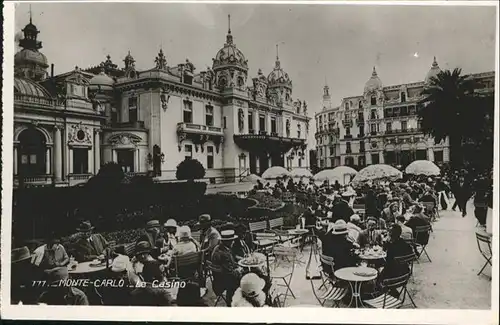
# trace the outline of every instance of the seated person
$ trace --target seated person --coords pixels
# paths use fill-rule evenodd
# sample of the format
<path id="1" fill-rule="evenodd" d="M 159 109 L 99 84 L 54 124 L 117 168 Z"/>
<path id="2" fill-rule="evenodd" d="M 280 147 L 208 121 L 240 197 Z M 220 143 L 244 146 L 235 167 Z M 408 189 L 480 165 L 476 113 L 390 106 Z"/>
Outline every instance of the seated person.
<path id="1" fill-rule="evenodd" d="M 383 242 L 381 233 L 377 228 L 377 223 L 375 219 L 373 218 L 368 218 L 367 223 L 366 221 L 367 228 L 359 234 L 358 241 L 359 246 L 363 248 L 371 246 L 380 245 L 382 245 L 382 241 Z"/>
<path id="2" fill-rule="evenodd" d="M 355 214 L 350 217 L 350 221 L 347 223 L 348 235 L 348 239 L 354 243 L 357 243 L 359 235 L 363 230 L 362 231 L 361 224 L 361 219 L 359 215 Z"/>
<path id="3" fill-rule="evenodd" d="M 103 293 L 104 305 L 125 306 L 129 305 L 130 301 L 130 296 L 131 290 L 130 286 L 132 284 L 129 278 L 129 273 L 132 269 L 132 265 L 130 260 L 128 256 L 124 255 L 118 255 L 113 261 L 110 268 L 108 275 L 110 279 L 116 280 L 116 282 L 123 281 L 124 285 L 114 287 L 112 286 L 108 287 L 106 286 L 101 289 Z"/>
<path id="4" fill-rule="evenodd" d="M 249 273 L 241 278 L 240 284 L 231 299 L 231 307 L 264 307 L 266 304 L 266 295 L 263 290 L 265 286 L 265 281 L 254 273 Z"/>
<path id="5" fill-rule="evenodd" d="M 410 272 L 409 264 L 402 264 L 396 261 L 394 257 L 400 257 L 408 255 L 413 253 L 413 248 L 406 242 L 401 238 L 401 226 L 394 224 L 390 231 L 390 238 L 389 242 L 385 244 L 385 249 L 387 253 L 386 262 L 385 266 L 377 279 L 379 289 L 384 279 L 392 278 L 401 276 Z M 397 296 L 397 292 L 390 293 Z"/>
<path id="6" fill-rule="evenodd" d="M 84 292 L 75 287 L 69 286 L 57 285 L 62 281 L 67 280 L 69 277 L 67 266 L 55 268 L 48 273 L 48 285 L 46 290 L 40 296 L 38 300 L 38 304 L 55 305 L 89 305 L 88 299 Z M 53 283 L 53 286 L 49 285 Z"/>
<path id="7" fill-rule="evenodd" d="M 182 255 L 199 251 L 200 246 L 191 236 L 191 229 L 187 226 L 180 226 L 178 232 L 179 235 L 178 242 L 173 246 L 172 255 Z"/>
<path id="8" fill-rule="evenodd" d="M 396 218 L 396 224 L 400 226 L 402 231 L 401 236 L 401 237 L 403 240 L 407 240 L 409 241 L 413 239 L 413 232 L 411 228 L 405 225 L 406 220 L 404 216 L 400 215 L 399 214 Z"/>
<path id="9" fill-rule="evenodd" d="M 154 280 L 163 281 L 163 267 L 160 262 L 154 259 L 151 255 L 152 249 L 149 242 L 144 241 L 137 243 L 135 249 L 135 256 L 133 260 L 133 268 L 135 272 L 139 277 L 142 282 L 152 283 Z"/>
<path id="10" fill-rule="evenodd" d="M 165 239 L 166 245 L 169 249 L 173 249 L 173 247 L 177 244 L 178 240 L 177 233 L 178 235 L 178 226 L 176 220 L 172 219 L 168 219 L 166 223 L 164 224 L 165 234 Z"/>
<path id="11" fill-rule="evenodd" d="M 423 207 L 419 205 L 415 207 L 413 216 L 406 222 L 406 226 L 412 229 L 413 236 L 416 243 L 422 245 L 426 245 L 429 240 L 429 233 L 422 233 L 416 234 L 416 228 L 420 226 L 425 226 L 430 225 L 429 219 L 423 212 Z"/>
<path id="12" fill-rule="evenodd" d="M 60 243 L 53 234 L 50 234 L 45 241 L 45 244 L 40 246 L 34 250 L 34 253 L 31 259 L 32 264 L 38 267 L 42 270 L 49 270 L 58 267 L 66 266 L 69 262 L 69 258 L 64 247 Z"/>
<path id="13" fill-rule="evenodd" d="M 381 216 L 386 222 L 387 223 L 395 223 L 395 218 L 398 213 L 399 215 L 399 205 L 397 202 L 393 202 L 386 208 L 382 210 L 382 212 Z"/>
<path id="14" fill-rule="evenodd" d="M 213 251 L 211 258 L 213 266 L 221 270 L 221 273 L 213 272 L 213 276 L 214 280 L 213 287 L 214 292 L 219 293 L 226 291 L 226 297 L 227 306 L 230 307 L 231 305 L 232 296 L 238 287 L 241 276 L 241 269 L 238 265 L 234 256 L 231 250 L 231 247 L 235 239 L 237 239 L 234 230 L 225 230 L 220 232 L 221 238 L 220 244 L 217 245 Z"/>
<path id="15" fill-rule="evenodd" d="M 246 230 L 244 224 L 240 224 L 235 227 L 235 231 L 238 238 L 236 239 L 235 240 L 231 248 L 236 260 L 237 261 L 241 260 L 251 252 L 248 243 L 247 245 L 246 234 Z M 249 241 L 247 242 L 251 243 L 251 237 Z"/>
<path id="16" fill-rule="evenodd" d="M 322 242 L 322 246 L 323 254 L 332 257 L 334 261 L 334 271 L 345 267 L 356 266 L 356 257 L 353 255 L 354 245 L 347 237 L 348 232 L 347 225 L 344 220 L 340 219 L 333 224 L 331 231 L 326 233 L 323 237 Z M 322 265 L 325 272 L 330 273 L 330 267 L 326 265 Z"/>
<path id="17" fill-rule="evenodd" d="M 19 304 L 23 305 L 32 304 L 36 304 L 39 296 L 43 289 L 33 285 L 33 281 L 37 280 L 41 280 L 42 276 L 31 262 L 31 254 L 27 246 L 12 249 L 11 256 L 11 304 Z"/>
<path id="18" fill-rule="evenodd" d="M 81 262 L 91 261 L 97 258 L 103 259 L 106 253 L 105 251 L 108 246 L 108 242 L 102 235 L 97 233 L 93 233 L 94 228 L 89 221 L 83 221 L 77 229 L 77 230 L 81 235 L 75 246 L 75 255 L 76 261 Z"/>
<path id="19" fill-rule="evenodd" d="M 160 224 L 158 220 L 149 220 L 146 224 L 143 234 L 140 236 L 136 242 L 136 246 L 140 242 L 148 242 L 151 248 L 151 253 L 152 257 L 157 258 L 161 254 L 168 251 L 169 247 L 164 239 L 161 234 Z"/>

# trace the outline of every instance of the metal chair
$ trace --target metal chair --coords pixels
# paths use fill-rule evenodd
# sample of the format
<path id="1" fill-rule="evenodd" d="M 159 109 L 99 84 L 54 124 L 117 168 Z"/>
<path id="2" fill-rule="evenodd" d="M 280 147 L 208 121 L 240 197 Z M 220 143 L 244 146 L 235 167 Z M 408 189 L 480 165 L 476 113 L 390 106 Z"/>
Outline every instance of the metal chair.
<path id="1" fill-rule="evenodd" d="M 383 293 L 380 295 L 372 299 L 364 300 L 363 303 L 373 308 L 382 309 L 397 309 L 402 307 L 404 303 L 405 296 L 407 295 L 407 284 L 410 277 L 410 272 L 401 276 L 390 278 L 384 279 L 382 282 L 382 287 Z M 397 297 L 393 296 L 388 293 L 391 291 L 395 291 L 398 293 Z M 399 292 L 396 290 L 400 289 Z"/>
<path id="2" fill-rule="evenodd" d="M 421 236 L 427 233 L 427 237 L 428 235 L 430 241 L 430 234 L 432 231 L 432 226 L 430 225 L 426 225 L 422 226 L 417 226 L 415 227 L 414 236 L 414 241 L 413 239 L 415 249 L 416 251 L 417 258 L 417 262 L 419 262 L 420 258 L 424 252 L 429 262 L 433 262 L 432 261 L 428 254 L 426 250 L 428 243 L 424 244 L 423 244 L 418 240 L 423 237 Z"/>
<path id="3" fill-rule="evenodd" d="M 411 277 L 413 274 L 413 267 L 414 263 L 417 259 L 416 253 L 412 253 L 407 255 L 394 257 L 395 262 L 402 265 L 408 265 L 410 272 L 409 278 L 411 279 Z M 416 309 L 417 307 L 412 297 L 409 292 L 405 290 L 404 294 L 408 296 L 411 301 L 412 304 Z M 406 297 L 403 297 L 403 301 L 404 299 Z"/>
<path id="4" fill-rule="evenodd" d="M 331 273 L 327 272 L 323 269 L 323 265 L 321 266 L 320 271 L 322 278 L 323 283 L 321 285 L 318 289 L 319 291 L 324 286 L 326 290 L 323 294 L 319 295 L 316 291 L 314 284 L 314 281 L 311 277 L 310 281 L 312 290 L 315 297 L 317 299 L 321 306 L 325 305 L 327 301 L 331 301 L 333 306 L 340 307 L 340 302 L 346 295 L 348 291 L 347 288 L 340 287 L 336 285 L 336 281 L 332 278 L 334 270 L 334 262 L 333 258 L 322 254 L 320 254 L 320 261 L 327 266 Z"/>
<path id="5" fill-rule="evenodd" d="M 479 251 L 486 261 L 485 263 L 478 273 L 478 276 L 483 273 L 484 270 L 488 264 L 492 267 L 492 255 L 491 238 L 489 235 L 483 234 L 476 232 L 476 237 Z M 485 246 L 487 247 L 482 247 Z"/>
<path id="6" fill-rule="evenodd" d="M 212 289 L 213 291 L 214 276 L 214 272 L 215 274 L 219 273 L 223 273 L 221 269 L 215 266 L 214 266 L 212 262 L 208 260 L 206 260 L 207 272 L 212 285 Z M 226 296 L 225 295 L 226 291 L 221 292 L 223 293 L 217 294 L 214 289 L 214 293 L 216 296 L 216 300 L 214 306 L 215 307 L 217 306 L 221 299 L 223 301 L 227 304 Z"/>
<path id="7" fill-rule="evenodd" d="M 294 248 L 279 246 L 275 246 L 273 249 L 273 253 L 276 259 L 272 270 L 270 275 L 273 280 L 281 281 L 285 284 L 278 284 L 276 285 L 287 288 L 284 294 L 283 305 L 284 305 L 289 294 L 290 293 L 294 299 L 296 298 L 290 286 L 292 278 L 294 273 L 298 249 Z M 287 261 L 287 265 L 278 269 L 276 268 L 280 265 L 280 261 L 283 262 Z"/>

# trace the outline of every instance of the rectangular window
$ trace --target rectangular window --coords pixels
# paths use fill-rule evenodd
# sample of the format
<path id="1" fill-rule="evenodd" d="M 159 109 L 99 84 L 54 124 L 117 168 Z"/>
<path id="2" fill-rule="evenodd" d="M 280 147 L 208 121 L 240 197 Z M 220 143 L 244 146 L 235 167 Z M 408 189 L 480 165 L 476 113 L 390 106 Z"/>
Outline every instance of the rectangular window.
<path id="1" fill-rule="evenodd" d="M 377 153 L 375 154 L 373 154 L 371 155 L 372 159 L 372 164 L 379 164 L 379 154 Z"/>
<path id="2" fill-rule="evenodd" d="M 138 108 L 137 101 L 138 101 L 137 97 L 129 97 L 128 101 L 129 117 L 129 122 L 134 122 L 138 121 Z"/>
<path id="3" fill-rule="evenodd" d="M 319 122 L 321 125 L 322 121 L 322 117 L 320 114 L 319 118 Z"/>
<path id="4" fill-rule="evenodd" d="M 223 118 L 223 128 L 226 129 L 227 127 L 227 118 L 225 115 Z"/>
<path id="5" fill-rule="evenodd" d="M 376 119 L 378 118 L 377 113 L 378 112 L 374 109 L 372 110 L 371 111 L 371 119 Z"/>
<path id="6" fill-rule="evenodd" d="M 403 91 L 401 94 L 401 101 L 402 103 L 406 102 L 406 95 Z"/>
<path id="7" fill-rule="evenodd" d="M 330 135 L 329 138 L 329 142 L 331 143 L 335 142 L 334 141 L 333 135 Z"/>
<path id="8" fill-rule="evenodd" d="M 185 84 L 192 85 L 193 80 L 193 76 L 189 74 L 185 73 L 184 76 L 183 80 Z"/>
<path id="9" fill-rule="evenodd" d="M 214 126 L 213 107 L 214 106 L 207 105 L 205 109 L 206 109 L 206 114 L 205 118 L 206 126 Z"/>
<path id="10" fill-rule="evenodd" d="M 277 132 L 277 128 L 276 119 L 275 117 L 271 117 L 271 132 L 272 134 L 276 134 Z"/>
<path id="11" fill-rule="evenodd" d="M 401 130 L 403 131 L 407 131 L 407 121 L 401 121 Z"/>
<path id="12" fill-rule="evenodd" d="M 214 168 L 214 150 L 213 146 L 208 146 L 207 149 L 207 169 L 211 169 Z"/>
<path id="13" fill-rule="evenodd" d="M 407 116 L 408 114 L 408 107 L 404 106 L 406 107 L 401 107 L 401 111 L 400 115 L 403 116 Z"/>
<path id="14" fill-rule="evenodd" d="M 334 147 L 332 146 L 329 147 L 330 152 L 330 156 L 333 156 L 334 154 Z"/>
<path id="15" fill-rule="evenodd" d="M 347 127 L 346 126 L 345 131 L 346 136 L 350 136 L 351 135 L 350 128 L 351 127 Z"/>
<path id="16" fill-rule="evenodd" d="M 185 159 L 191 159 L 192 157 L 192 145 L 185 145 L 184 149 L 185 155 Z"/>
<path id="17" fill-rule="evenodd" d="M 135 151 L 131 150 L 123 149 L 117 149 L 116 152 L 117 157 L 117 161 L 119 165 L 125 173 L 132 172 L 136 171 L 135 170 L 135 154 L 134 156 Z"/>
<path id="18" fill-rule="evenodd" d="M 254 113 L 250 112 L 248 114 L 248 121 L 249 129 L 250 133 L 253 133 L 254 129 L 253 120 L 253 114 Z"/>
<path id="19" fill-rule="evenodd" d="M 374 134 L 377 132 L 377 125 L 375 124 L 371 124 L 370 127 L 370 131 L 373 135 Z"/>
<path id="20" fill-rule="evenodd" d="M 186 100 L 184 101 L 183 116 L 183 122 L 186 123 L 193 123 L 193 105 L 191 101 Z"/>
<path id="21" fill-rule="evenodd" d="M 365 152 L 365 143 L 366 142 L 362 141 L 360 143 L 360 152 Z"/>
<path id="22" fill-rule="evenodd" d="M 333 113 L 329 113 L 328 116 L 328 120 L 330 121 L 334 119 L 334 114 Z"/>
<path id="23" fill-rule="evenodd" d="M 388 122 L 390 123 L 386 123 L 386 132 L 388 133 L 392 132 L 392 123 Z"/>
<path id="24" fill-rule="evenodd" d="M 302 158 L 299 158 L 298 161 L 298 167 L 302 167 Z"/>
<path id="25" fill-rule="evenodd" d="M 300 140 L 301 136 L 301 125 L 299 124 L 297 124 L 297 138 L 299 138 Z"/>
<path id="26" fill-rule="evenodd" d="M 351 144 L 350 142 L 346 142 L 346 153 L 351 153 Z"/>
<path id="27" fill-rule="evenodd" d="M 364 136 L 364 127 L 365 126 L 361 125 L 359 127 L 359 136 L 362 137 Z"/>
<path id="28" fill-rule="evenodd" d="M 417 123 L 417 129 L 420 130 L 422 129 L 422 121 L 418 120 Z"/>
<path id="29" fill-rule="evenodd" d="M 349 113 L 345 113 L 344 116 L 344 120 L 346 121 L 350 120 L 351 116 L 351 114 Z"/>
<path id="30" fill-rule="evenodd" d="M 88 173 L 88 149 L 84 148 L 74 148 L 73 151 L 73 174 L 84 174 Z"/>
<path id="31" fill-rule="evenodd" d="M 259 128 L 260 132 L 265 132 L 266 130 L 265 115 L 259 115 Z"/>
<path id="32" fill-rule="evenodd" d="M 371 99 L 371 105 L 376 105 L 377 104 L 377 100 L 375 96 L 372 96 Z"/>
<path id="33" fill-rule="evenodd" d="M 444 160 L 443 155 L 443 151 L 441 150 L 437 150 L 439 151 L 434 151 L 434 161 L 437 162 L 443 162 Z"/>

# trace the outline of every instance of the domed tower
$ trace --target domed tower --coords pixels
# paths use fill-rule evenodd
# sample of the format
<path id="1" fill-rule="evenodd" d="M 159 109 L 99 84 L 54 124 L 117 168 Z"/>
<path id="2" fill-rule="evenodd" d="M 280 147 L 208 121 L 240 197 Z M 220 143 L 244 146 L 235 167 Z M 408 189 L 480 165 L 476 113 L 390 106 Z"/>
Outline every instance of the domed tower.
<path id="1" fill-rule="evenodd" d="M 230 22 L 230 16 L 228 16 L 229 26 L 224 47 L 219 50 L 216 56 L 213 60 L 213 64 L 212 68 L 215 75 L 216 85 L 222 90 L 226 88 L 244 88 L 246 84 L 248 75 L 248 62 L 243 54 L 236 46 L 233 42 L 233 37 L 231 33 Z"/>
<path id="2" fill-rule="evenodd" d="M 113 95 L 115 80 L 109 76 L 105 72 L 105 67 L 101 65 L 101 72 L 93 77 L 89 82 L 89 97 L 92 101 L 95 109 L 102 112 L 107 116 L 108 120 L 112 120 L 112 113 L 114 113 L 113 104 Z"/>
<path id="3" fill-rule="evenodd" d="M 383 100 L 383 85 L 381 79 L 379 78 L 375 67 L 373 67 L 372 74 L 370 78 L 366 83 L 364 89 L 364 93 L 365 103 L 367 103 L 371 106 L 376 106 L 380 104 Z"/>
<path id="4" fill-rule="evenodd" d="M 32 22 L 31 11 L 30 14 L 30 21 L 22 31 L 25 37 L 19 41 L 19 46 L 23 49 L 15 54 L 14 63 L 14 70 L 15 76 L 29 78 L 36 81 L 40 81 L 46 78 L 48 65 L 46 56 L 39 51 L 42 47 L 42 42 L 37 40 L 37 36 L 40 32 Z"/>
<path id="5" fill-rule="evenodd" d="M 281 106 L 284 102 L 288 104 L 292 102 L 292 82 L 288 74 L 282 69 L 279 58 L 278 45 L 276 45 L 277 53 L 276 59 L 275 66 L 273 70 L 268 76 L 268 88 L 271 96 L 274 96 L 277 104 Z"/>
<path id="6" fill-rule="evenodd" d="M 425 79 L 425 84 L 428 85 L 433 77 L 437 77 L 441 71 L 441 70 L 436 60 L 436 58 L 435 56 L 431 67 L 431 68 L 428 72 Z"/>

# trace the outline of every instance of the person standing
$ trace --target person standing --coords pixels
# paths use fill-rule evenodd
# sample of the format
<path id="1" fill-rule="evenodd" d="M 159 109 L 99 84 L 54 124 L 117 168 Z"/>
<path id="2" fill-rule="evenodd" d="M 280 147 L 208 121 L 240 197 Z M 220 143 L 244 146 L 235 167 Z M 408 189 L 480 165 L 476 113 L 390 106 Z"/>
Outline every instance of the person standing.
<path id="1" fill-rule="evenodd" d="M 481 176 L 474 184 L 474 203 L 475 209 L 474 213 L 480 227 L 486 229 L 486 222 L 488 209 L 488 205 L 490 189 L 490 185 L 486 178 Z"/>

